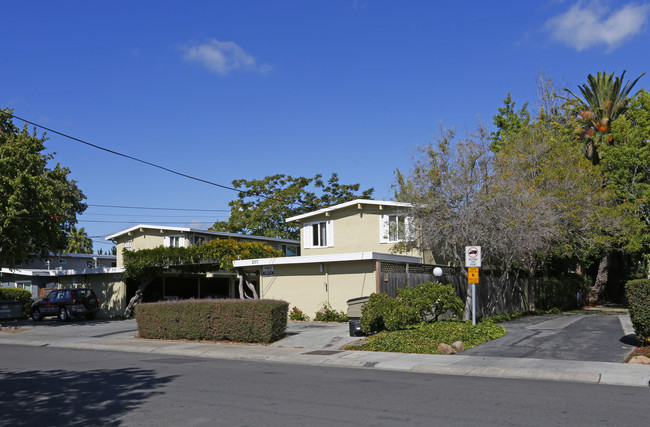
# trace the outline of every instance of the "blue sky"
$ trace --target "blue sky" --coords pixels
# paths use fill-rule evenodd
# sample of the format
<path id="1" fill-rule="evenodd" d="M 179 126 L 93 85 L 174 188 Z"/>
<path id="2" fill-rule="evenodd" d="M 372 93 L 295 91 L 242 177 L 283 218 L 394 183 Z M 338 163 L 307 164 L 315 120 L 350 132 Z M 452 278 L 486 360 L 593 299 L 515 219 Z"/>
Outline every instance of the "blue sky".
<path id="1" fill-rule="evenodd" d="M 517 104 L 537 101 L 535 77 L 541 70 L 574 90 L 591 73 L 627 70 L 630 79 L 650 70 L 649 2 L 607 1 L 385 1 L 378 0 L 284 1 L 33 1 L 3 2 L 0 96 L 0 107 L 13 108 L 16 115 L 89 142 L 226 186 L 237 178 L 254 179 L 277 173 L 304 176 L 339 174 L 341 182 L 376 188 L 376 199 L 391 199 L 395 169 L 409 170 L 415 148 L 434 139 L 441 125 L 469 130 L 479 123 L 488 124 L 509 91 Z M 47 151 L 56 153 L 55 160 L 68 167 L 92 206 L 78 219 L 100 249 L 109 247 L 101 237 L 141 223 L 204 227 L 227 217 L 228 203 L 237 193 L 196 182 L 50 134 Z M 135 206 L 215 210 L 204 212 L 105 208 L 96 205 Z M 642 78 L 637 87 L 650 88 L 650 75 Z"/>

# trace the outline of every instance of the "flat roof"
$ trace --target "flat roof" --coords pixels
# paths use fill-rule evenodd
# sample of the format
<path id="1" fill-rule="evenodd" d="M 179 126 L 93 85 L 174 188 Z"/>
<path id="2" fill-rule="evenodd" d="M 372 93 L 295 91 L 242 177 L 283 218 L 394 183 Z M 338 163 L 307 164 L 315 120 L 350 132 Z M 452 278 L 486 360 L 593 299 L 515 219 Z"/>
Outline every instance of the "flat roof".
<path id="1" fill-rule="evenodd" d="M 153 225 L 139 224 L 106 237 L 105 240 L 114 240 L 119 237 L 140 229 L 167 231 L 199 234 L 223 237 L 228 237 L 254 240 L 271 241 L 281 243 L 289 243 L 298 245 L 301 243 L 297 240 L 294 240 L 278 238 L 241 234 L 189 228 L 190 227 L 176 227 Z"/>
<path id="2" fill-rule="evenodd" d="M 351 201 L 332 206 L 315 211 L 291 217 L 286 219 L 286 222 L 292 222 L 333 211 L 346 208 L 355 205 L 359 205 L 360 210 L 362 205 L 385 206 L 410 208 L 412 205 L 408 203 L 392 201 L 382 201 L 372 200 L 359 199 Z"/>
<path id="3" fill-rule="evenodd" d="M 286 257 L 272 258 L 264 258 L 240 260 L 233 261 L 234 267 L 250 267 L 272 265 L 285 265 L 298 264 L 321 263 L 341 262 L 369 260 L 395 262 L 418 263 L 422 263 L 422 257 L 417 257 L 374 252 L 356 252 L 352 253 L 330 254 Z"/>

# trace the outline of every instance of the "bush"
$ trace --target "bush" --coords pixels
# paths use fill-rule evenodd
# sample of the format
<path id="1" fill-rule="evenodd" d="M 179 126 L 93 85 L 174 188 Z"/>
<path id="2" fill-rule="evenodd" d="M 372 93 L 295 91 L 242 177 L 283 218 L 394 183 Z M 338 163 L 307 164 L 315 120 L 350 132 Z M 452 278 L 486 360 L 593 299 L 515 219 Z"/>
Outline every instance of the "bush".
<path id="1" fill-rule="evenodd" d="M 639 345 L 644 346 L 650 343 L 650 279 L 639 279 L 627 282 L 625 288 L 631 320 L 634 328 Z"/>
<path id="2" fill-rule="evenodd" d="M 309 316 L 305 315 L 302 310 L 301 310 L 294 306 L 291 310 L 289 314 L 289 318 L 290 320 L 299 321 L 308 321 L 310 320 Z"/>
<path id="3" fill-rule="evenodd" d="M 338 322 L 348 322 L 348 316 L 343 312 L 334 310 L 328 302 L 324 302 L 322 307 L 316 314 L 314 319 L 315 321 Z"/>
<path id="4" fill-rule="evenodd" d="M 268 300 L 182 300 L 139 304 L 134 311 L 140 337 L 158 339 L 181 339 L 269 343 L 285 337 L 288 314 L 288 303 L 284 301 Z"/>
<path id="5" fill-rule="evenodd" d="M 464 305 L 451 285 L 445 285 L 433 282 L 426 282 L 415 287 L 408 287 L 397 290 L 397 296 L 403 300 L 410 306 L 416 309 L 420 314 L 423 322 L 432 318 L 436 322 L 439 316 L 449 311 L 457 316 L 462 316 L 464 309 Z"/>
<path id="6" fill-rule="evenodd" d="M 367 303 L 363 305 L 361 311 L 362 315 L 360 321 L 362 328 L 365 333 L 375 333 L 384 330 L 395 330 L 402 329 L 421 322 L 419 311 L 413 307 L 408 305 L 404 301 L 389 297 L 387 294 L 377 293 L 371 294 Z"/>
<path id="7" fill-rule="evenodd" d="M 24 289 L 4 287 L 0 287 L 0 300 L 16 300 L 21 302 L 23 306 L 22 315 L 23 319 L 29 317 L 31 308 L 33 301 L 32 295 L 30 291 Z"/>
<path id="8" fill-rule="evenodd" d="M 346 349 L 352 350 L 375 351 L 383 351 L 428 354 L 439 354 L 438 345 L 442 343 L 451 344 L 456 341 L 462 341 L 466 349 L 502 336 L 506 333 L 504 328 L 490 321 L 477 323 L 474 327 L 471 322 L 464 322 L 456 320 L 443 320 L 437 322 L 421 324 L 415 327 L 405 330 L 381 332 L 368 338 L 368 342 L 360 345 L 347 346 Z"/>

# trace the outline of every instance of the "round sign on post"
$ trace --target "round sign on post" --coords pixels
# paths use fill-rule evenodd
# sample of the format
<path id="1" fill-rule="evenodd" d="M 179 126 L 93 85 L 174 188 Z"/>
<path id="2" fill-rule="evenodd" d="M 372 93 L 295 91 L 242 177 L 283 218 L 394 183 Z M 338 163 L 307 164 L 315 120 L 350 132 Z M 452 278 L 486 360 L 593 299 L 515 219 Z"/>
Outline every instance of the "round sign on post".
<path id="1" fill-rule="evenodd" d="M 465 246 L 465 255 L 466 267 L 481 267 L 481 246 Z"/>

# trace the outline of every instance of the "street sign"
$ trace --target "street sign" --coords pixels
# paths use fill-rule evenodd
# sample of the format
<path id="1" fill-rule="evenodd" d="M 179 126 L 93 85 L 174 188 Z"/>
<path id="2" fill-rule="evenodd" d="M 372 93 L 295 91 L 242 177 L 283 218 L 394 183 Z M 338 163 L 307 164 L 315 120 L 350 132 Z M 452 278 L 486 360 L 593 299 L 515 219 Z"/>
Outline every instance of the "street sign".
<path id="1" fill-rule="evenodd" d="M 469 267 L 468 270 L 468 283 L 471 284 L 475 284 L 479 283 L 479 268 L 477 267 Z"/>
<path id="2" fill-rule="evenodd" d="M 481 267 L 481 246 L 465 246 L 465 259 L 467 268 L 474 267 Z"/>

